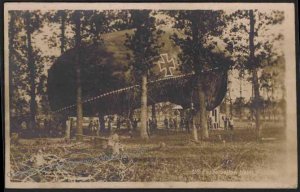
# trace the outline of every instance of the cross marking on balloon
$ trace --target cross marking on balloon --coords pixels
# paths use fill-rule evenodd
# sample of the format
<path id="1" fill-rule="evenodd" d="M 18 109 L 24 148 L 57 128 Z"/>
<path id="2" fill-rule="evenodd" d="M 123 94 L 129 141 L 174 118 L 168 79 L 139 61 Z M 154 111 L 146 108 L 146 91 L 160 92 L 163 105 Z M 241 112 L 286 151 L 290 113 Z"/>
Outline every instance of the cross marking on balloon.
<path id="1" fill-rule="evenodd" d="M 165 73 L 165 77 L 173 76 L 173 70 L 176 68 L 174 59 L 172 57 L 171 59 L 169 58 L 167 53 L 160 55 L 161 59 L 162 60 L 158 61 L 159 69 L 160 67 L 160 72 L 164 71 Z"/>

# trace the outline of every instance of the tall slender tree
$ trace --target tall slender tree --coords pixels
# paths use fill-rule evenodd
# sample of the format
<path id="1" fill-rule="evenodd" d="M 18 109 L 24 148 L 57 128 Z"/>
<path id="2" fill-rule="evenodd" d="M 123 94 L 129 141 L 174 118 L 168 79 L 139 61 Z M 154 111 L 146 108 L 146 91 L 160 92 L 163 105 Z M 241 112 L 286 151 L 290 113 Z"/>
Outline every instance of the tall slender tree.
<path id="1" fill-rule="evenodd" d="M 182 62 L 182 71 L 195 71 L 197 78 L 195 79 L 194 92 L 198 96 L 199 106 L 196 110 L 194 121 L 198 119 L 202 133 L 202 138 L 205 139 L 209 138 L 208 129 L 206 118 L 206 100 L 204 86 L 205 82 L 204 82 L 201 74 L 203 70 L 211 69 L 213 64 L 212 59 L 212 50 L 216 47 L 216 43 L 212 41 L 212 37 L 220 35 L 224 24 L 222 17 L 223 11 L 214 11 L 206 10 L 200 11 L 191 10 L 187 11 L 171 11 L 170 14 L 175 20 L 174 28 L 178 29 L 185 34 L 181 37 L 175 33 L 173 39 L 176 44 L 180 46 L 182 52 L 179 56 Z M 194 123 L 193 128 L 194 139 L 198 141 L 197 130 Z"/>
<path id="2" fill-rule="evenodd" d="M 95 45 L 96 44 L 103 41 L 102 40 L 101 35 L 103 34 L 111 31 L 110 22 L 111 21 L 109 17 L 108 16 L 108 11 L 93 11 L 89 20 L 90 30 L 91 35 L 92 33 L 92 41 Z"/>
<path id="3" fill-rule="evenodd" d="M 157 29 L 155 25 L 155 19 L 151 10 L 134 10 L 130 12 L 132 24 L 135 29 L 133 35 L 127 34 L 127 39 L 125 45 L 131 50 L 133 54 L 131 59 L 132 61 L 131 65 L 132 65 L 135 74 L 135 78 L 141 83 L 141 118 L 140 137 L 144 139 L 148 139 L 147 128 L 147 121 L 148 117 L 147 112 L 147 99 L 148 101 L 147 92 L 147 82 L 148 76 L 151 70 L 154 65 L 151 61 L 153 58 L 159 55 L 159 49 L 162 45 L 158 43 L 158 38 L 162 31 Z"/>
<path id="4" fill-rule="evenodd" d="M 9 25 L 10 29 L 9 36 L 9 59 L 10 67 L 9 65 L 10 85 L 10 94 L 11 116 L 19 116 L 22 118 L 18 118 L 20 123 L 25 121 L 32 132 L 34 132 L 36 127 L 36 117 L 38 113 L 39 97 L 44 93 L 37 87 L 46 80 L 43 78 L 44 62 L 44 58 L 36 44 L 37 42 L 35 37 L 42 31 L 39 30 L 43 27 L 44 18 L 40 11 L 10 11 L 10 20 Z"/>
<path id="5" fill-rule="evenodd" d="M 42 16 L 41 12 L 37 11 L 25 11 L 23 16 L 24 20 L 26 39 L 27 64 L 29 75 L 28 74 L 30 90 L 29 88 L 30 104 L 30 128 L 35 129 L 36 125 L 37 103 L 36 99 L 37 95 L 37 90 L 36 92 L 37 84 L 37 77 L 39 72 L 41 72 L 41 69 L 37 67 L 38 63 L 38 60 L 40 56 L 38 52 L 38 50 L 34 50 L 33 47 L 32 41 L 33 37 L 33 33 L 37 31 L 41 28 L 43 24 L 42 20 Z"/>
<path id="6" fill-rule="evenodd" d="M 89 44 L 93 44 L 94 48 L 98 48 L 97 47 L 102 45 L 103 42 L 102 35 L 103 34 L 110 32 L 114 29 L 110 25 L 110 24 L 112 20 L 111 16 L 111 11 L 100 11 L 88 10 L 83 12 L 83 18 L 84 16 L 83 24 L 82 29 L 83 27 L 83 36 L 86 36 L 87 42 Z M 100 132 L 104 132 L 105 130 L 105 122 L 104 115 L 101 111 L 96 115 L 99 116 L 100 124 Z"/>
<path id="7" fill-rule="evenodd" d="M 35 79 L 36 73 L 36 69 L 33 56 L 32 43 L 32 34 L 34 29 L 31 27 L 33 27 L 31 23 L 31 14 L 28 12 L 26 12 L 24 16 L 25 20 L 25 24 L 27 43 L 27 64 L 29 69 L 30 75 L 30 81 L 29 79 L 30 87 L 30 102 L 31 122 L 31 128 L 35 129 L 35 124 L 36 124 L 35 120 L 36 112 L 36 92 L 35 94 L 36 84 Z"/>
<path id="8" fill-rule="evenodd" d="M 81 26 L 82 12 L 77 10 L 75 11 L 74 11 L 72 16 L 72 20 L 75 26 L 74 25 L 75 39 L 75 48 L 77 53 L 76 56 L 75 60 L 76 84 L 76 96 L 77 122 L 77 128 L 76 135 L 77 133 L 76 139 L 78 140 L 82 140 L 83 129 L 82 125 L 83 121 L 83 113 L 82 98 L 82 94 L 81 75 L 81 39 L 82 41 L 81 30 L 82 30 Z"/>
<path id="9" fill-rule="evenodd" d="M 269 13 L 261 12 L 257 10 L 239 10 L 234 12 L 227 17 L 228 21 L 232 21 L 231 29 L 227 33 L 227 37 L 224 38 L 224 41 L 227 45 L 227 50 L 232 53 L 232 57 L 236 62 L 235 67 L 241 71 L 246 70 L 251 73 L 251 81 L 253 88 L 253 100 L 252 105 L 255 118 L 257 140 L 260 140 L 261 130 L 261 125 L 260 121 L 261 111 L 261 98 L 259 80 L 258 72 L 263 68 L 267 66 L 273 65 L 281 54 L 277 47 L 281 47 L 277 45 L 284 36 L 280 33 L 272 33 L 272 26 L 279 24 L 281 24 L 284 19 L 284 13 L 280 11 L 275 10 Z M 270 58 L 272 58 L 272 62 L 270 62 Z M 248 35 L 248 38 L 243 38 Z"/>
<path id="10" fill-rule="evenodd" d="M 67 10 L 59 10 L 55 11 L 50 11 L 45 13 L 45 18 L 46 16 L 48 24 L 51 28 L 50 30 L 54 29 L 54 27 L 50 24 L 59 24 L 59 30 L 55 30 L 51 32 L 53 35 L 45 37 L 45 38 L 49 43 L 49 47 L 51 48 L 55 48 L 59 47 L 60 51 L 61 54 L 65 52 L 65 50 L 71 47 L 70 43 L 71 37 L 70 39 L 67 35 L 67 30 L 68 24 L 70 24 L 71 11 Z M 53 58 L 52 61 L 50 62 L 53 62 Z"/>
<path id="11" fill-rule="evenodd" d="M 26 43 L 24 39 L 25 37 L 20 35 L 20 33 L 23 29 L 24 25 L 22 17 L 22 12 L 18 11 L 9 11 L 10 20 L 9 21 L 9 81 L 9 93 L 10 113 L 11 125 L 12 129 L 17 129 L 24 119 L 23 116 L 28 115 L 28 103 L 26 99 L 25 99 L 27 83 L 26 84 L 27 77 L 23 74 L 27 74 L 27 67 L 23 64 L 26 63 L 26 56 L 24 53 Z"/>
<path id="12" fill-rule="evenodd" d="M 65 33 L 66 29 L 66 23 L 67 15 L 66 11 L 58 11 L 58 15 L 60 16 L 61 26 L 60 25 L 61 33 L 60 37 L 61 45 L 60 43 L 61 54 L 64 53 L 64 52 L 66 48 L 66 37 Z"/>

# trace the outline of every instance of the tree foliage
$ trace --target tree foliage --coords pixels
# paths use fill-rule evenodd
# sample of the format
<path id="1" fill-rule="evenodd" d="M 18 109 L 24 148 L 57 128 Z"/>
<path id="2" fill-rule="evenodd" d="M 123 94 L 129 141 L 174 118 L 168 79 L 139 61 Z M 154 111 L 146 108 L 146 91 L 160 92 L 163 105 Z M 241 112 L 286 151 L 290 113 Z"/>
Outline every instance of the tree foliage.
<path id="1" fill-rule="evenodd" d="M 249 26 L 250 18 L 250 10 L 239 10 L 225 16 L 228 30 L 224 30 L 223 36 L 223 40 L 226 45 L 226 51 L 232 55 L 232 58 L 235 62 L 234 68 L 240 70 L 241 72 L 244 70 L 250 70 L 254 68 L 261 68 L 275 64 L 279 57 L 283 55 L 282 50 L 278 49 L 278 45 L 282 42 L 283 38 L 283 34 L 277 33 L 272 32 L 274 26 L 282 23 L 284 19 L 284 13 L 281 11 L 274 10 L 270 12 L 262 12 L 257 10 L 253 10 L 254 22 L 255 22 L 253 31 L 254 35 L 254 50 L 255 48 L 254 58 L 253 62 L 249 62 L 250 53 L 249 46 L 249 42 L 250 24 Z"/>
<path id="2" fill-rule="evenodd" d="M 172 38 L 176 44 L 180 46 L 182 52 L 179 56 L 182 62 L 181 69 L 184 71 L 193 71 L 200 74 L 202 70 L 210 69 L 216 67 L 227 67 L 228 61 L 226 63 L 226 57 L 219 49 L 217 41 L 214 40 L 214 37 L 222 34 L 222 31 L 225 25 L 223 17 L 223 11 L 199 10 L 200 11 L 190 10 L 186 11 L 172 11 L 168 13 L 175 19 L 175 23 L 173 27 L 181 31 L 182 35 L 175 33 Z M 225 60 L 224 65 L 220 65 L 222 60 Z"/>
<path id="3" fill-rule="evenodd" d="M 45 82 L 46 78 L 44 72 L 44 58 L 40 50 L 37 45 L 36 35 L 40 33 L 43 25 L 44 17 L 40 11 L 10 11 L 10 32 L 9 37 L 10 41 L 9 50 L 10 65 L 11 85 L 14 90 L 10 93 L 11 103 L 12 106 L 16 106 L 15 110 L 16 114 L 26 112 L 30 118 L 28 119 L 22 119 L 30 123 L 30 127 L 35 128 L 35 117 L 41 109 L 38 105 L 43 98 L 40 96 L 45 94 Z"/>
<path id="4" fill-rule="evenodd" d="M 131 65 L 137 77 L 142 74 L 147 74 L 148 72 L 155 65 L 152 61 L 155 57 L 159 56 L 159 50 L 163 45 L 158 42 L 159 36 L 163 33 L 162 30 L 157 29 L 155 23 L 155 19 L 151 10 L 132 10 L 129 12 L 132 22 L 132 26 L 134 29 L 134 34 L 132 35 L 126 34 L 127 38 L 125 44 L 133 53 L 133 55 L 128 55 L 128 59 L 132 60 Z"/>

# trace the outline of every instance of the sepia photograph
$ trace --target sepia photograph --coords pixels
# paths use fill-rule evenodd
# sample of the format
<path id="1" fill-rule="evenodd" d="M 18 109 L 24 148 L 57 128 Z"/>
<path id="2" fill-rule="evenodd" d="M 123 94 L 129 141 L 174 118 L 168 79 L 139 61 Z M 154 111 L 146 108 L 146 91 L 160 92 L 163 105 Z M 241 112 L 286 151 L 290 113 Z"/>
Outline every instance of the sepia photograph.
<path id="1" fill-rule="evenodd" d="M 294 188 L 298 188 L 297 134 L 295 8 L 293 3 L 5 3 L 4 7 L 5 151 L 5 188 Z"/>

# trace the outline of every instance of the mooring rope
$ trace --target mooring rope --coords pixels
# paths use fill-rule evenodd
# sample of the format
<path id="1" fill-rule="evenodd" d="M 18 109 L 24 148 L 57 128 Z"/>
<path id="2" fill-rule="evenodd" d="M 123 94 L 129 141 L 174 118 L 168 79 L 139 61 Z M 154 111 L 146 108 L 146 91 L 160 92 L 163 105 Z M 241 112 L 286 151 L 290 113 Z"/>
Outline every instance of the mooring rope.
<path id="1" fill-rule="evenodd" d="M 94 97 L 87 99 L 85 99 L 82 103 L 82 104 L 97 100 L 111 95 L 118 94 L 122 92 L 128 91 L 128 90 L 140 87 L 140 85 L 134 85 L 127 87 L 111 91 Z M 151 84 L 161 82 L 163 81 L 174 80 L 181 78 L 182 78 L 195 75 L 195 74 L 196 73 L 193 72 L 189 73 L 181 75 L 167 77 L 151 81 L 150 81 L 146 84 Z M 76 104 L 72 104 L 74 105 L 67 106 L 65 107 L 54 111 L 54 113 L 57 113 L 66 110 L 76 107 Z M 201 73 L 209 72 L 211 71 L 221 69 L 218 67 L 203 71 L 202 69 Z"/>

